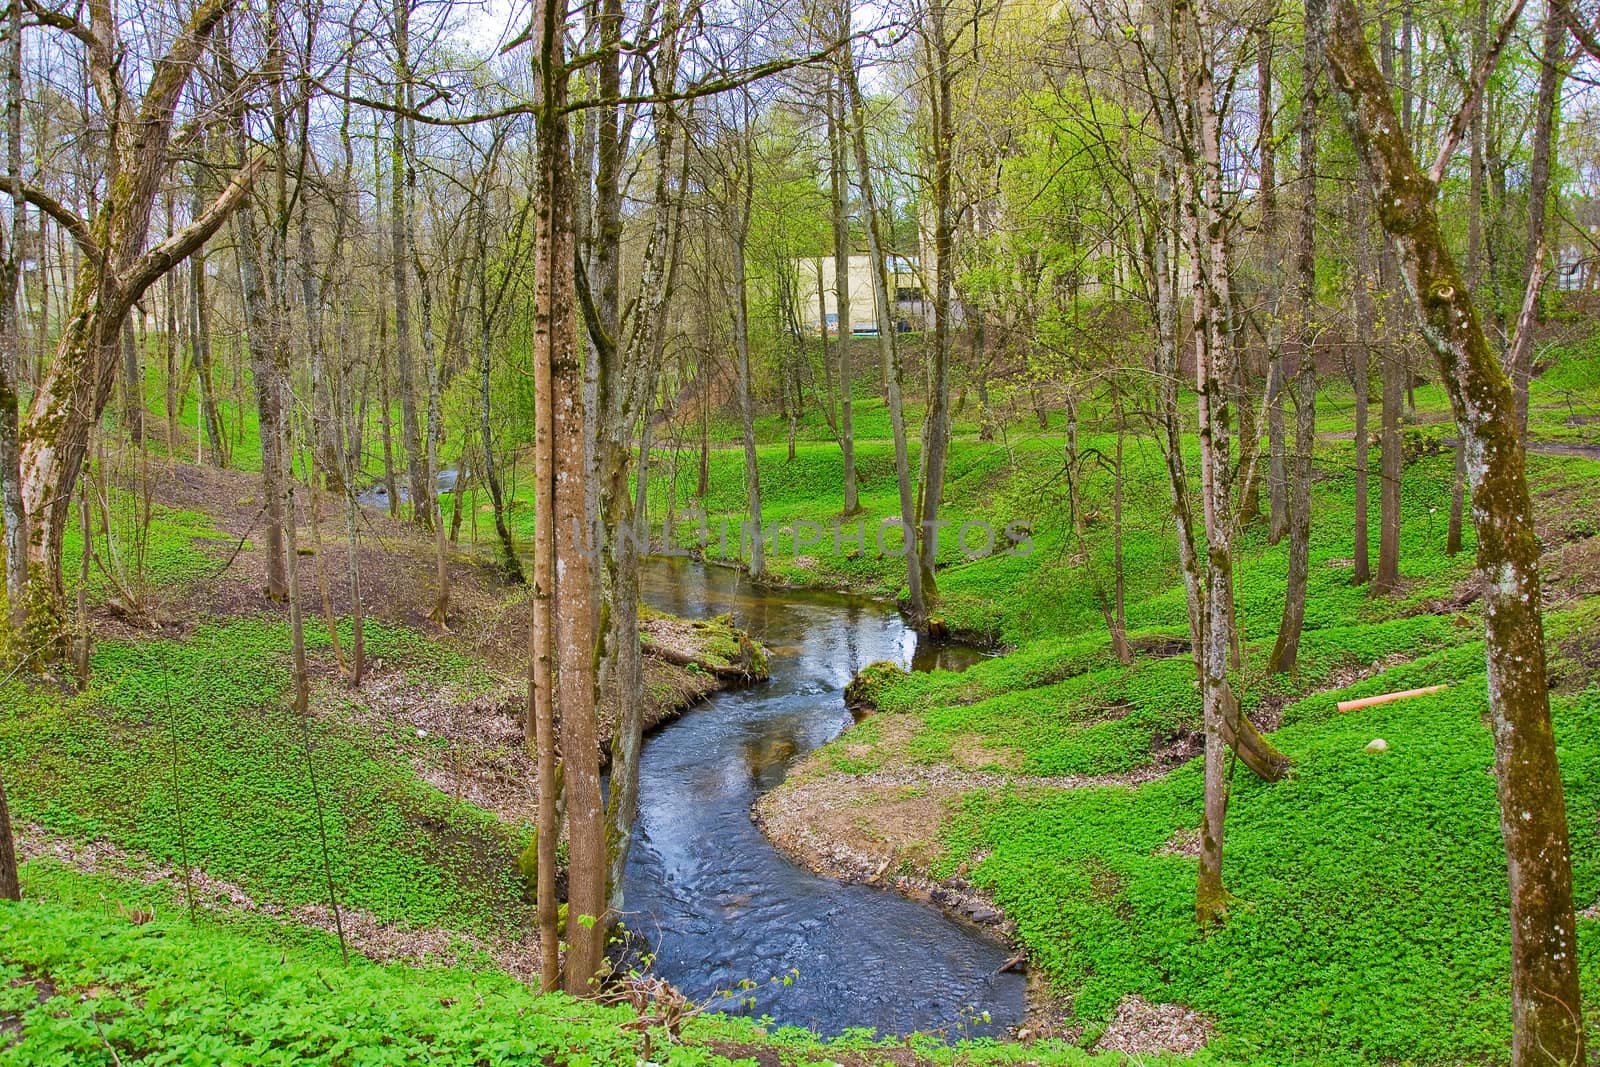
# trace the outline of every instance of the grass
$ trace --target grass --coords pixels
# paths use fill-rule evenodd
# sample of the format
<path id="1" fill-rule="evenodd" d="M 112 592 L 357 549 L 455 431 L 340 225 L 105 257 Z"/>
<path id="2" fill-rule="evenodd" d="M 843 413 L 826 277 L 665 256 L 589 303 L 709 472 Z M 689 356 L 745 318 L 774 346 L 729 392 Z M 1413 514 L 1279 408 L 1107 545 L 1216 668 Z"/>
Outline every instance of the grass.
<path id="1" fill-rule="evenodd" d="M 160 862 L 177 862 L 185 845 L 191 864 L 274 900 L 293 905 L 326 899 L 320 833 L 326 832 L 332 875 L 343 902 L 387 920 L 440 925 L 489 934 L 520 928 L 524 910 L 514 864 L 522 833 L 416 779 L 410 753 L 434 740 L 365 728 L 335 704 L 307 725 L 288 708 L 288 627 L 277 622 L 240 618 L 223 624 L 202 624 L 187 640 L 107 641 L 96 648 L 89 690 L 77 696 L 13 679 L 0 693 L 0 752 L 14 820 L 83 840 L 105 840 Z M 367 621 L 367 655 L 399 663 L 436 684 L 474 682 L 473 665 L 412 631 Z M 326 632 L 311 624 L 307 641 L 313 652 L 327 647 Z M 309 775 L 313 769 L 324 800 L 324 821 L 320 822 Z"/>
<path id="2" fill-rule="evenodd" d="M 945 516 L 1025 532 L 1031 550 L 968 557 L 954 538 L 942 541 L 938 612 L 946 626 L 1008 649 L 962 674 L 872 669 L 866 688 L 883 713 L 817 753 L 808 777 L 952 763 L 1020 775 L 1011 786 L 967 791 L 941 825 L 928 827 L 938 877 L 961 874 L 992 894 L 1088 1045 L 1127 994 L 1193 1006 L 1217 1024 L 1201 1063 L 1505 1062 L 1509 1038 L 1507 897 L 1486 714 L 1481 618 L 1455 594 L 1472 575 L 1471 551 L 1443 553 L 1453 457 L 1425 447 L 1445 431 L 1415 426 L 1403 484 L 1400 593 L 1380 600 L 1350 583 L 1354 447 L 1333 437 L 1318 443 L 1307 631 L 1293 676 L 1262 673 L 1281 612 L 1288 550 L 1251 525 L 1235 543 L 1243 662 L 1234 679 L 1248 709 L 1282 718 L 1272 738 L 1294 761 L 1290 778 L 1270 786 L 1236 772 L 1227 833 L 1228 924 L 1205 934 L 1192 923 L 1196 861 L 1175 847 L 1199 824 L 1201 773 L 1194 761 L 1145 784 L 1047 788 L 1028 777 L 1146 775 L 1195 732 L 1199 717 L 1161 455 L 1132 435 L 1125 447 L 1123 551 L 1133 665 L 1112 658 L 1098 603 L 1111 578 L 1111 476 L 1096 466 L 1083 479 L 1086 534 L 1080 543 L 1067 514 L 1059 417 L 1040 430 L 1021 391 L 994 386 L 1001 439 L 978 441 L 974 404 L 957 417 Z M 527 834 L 420 781 L 414 761 L 442 742 L 374 724 L 334 698 L 307 725 L 286 710 L 288 636 L 280 622 L 241 619 L 202 625 L 184 638 L 102 641 L 85 694 L 11 681 L 0 684 L 0 758 L 15 820 L 79 840 L 105 839 L 157 865 L 180 858 L 283 905 L 322 901 L 322 829 L 342 902 L 384 921 L 493 936 L 521 930 L 527 919 L 514 859 Z M 628 1012 L 534 993 L 492 970 L 341 965 L 329 936 L 255 915 L 215 914 L 188 925 L 167 886 L 119 882 L 36 860 L 25 867 L 28 900 L 0 923 L 0 1033 L 22 1025 L 0 1064 L 518 1062 L 698 1064 L 776 1055 L 798 1064 L 881 1058 L 863 1034 L 832 1043 L 735 1019 L 697 1019 L 681 1044 L 644 1039 Z M 843 459 L 818 408 L 802 419 L 792 461 L 782 418 L 758 419 L 764 520 L 780 534 L 769 564 L 778 581 L 902 595 L 905 561 L 877 548 L 871 530 L 899 510 L 885 412 L 864 378 L 856 393 L 864 543 L 833 548 Z M 1600 607 L 1572 573 L 1548 625 L 1579 907 L 1600 897 L 1600 692 L 1593 675 Z M 1597 429 L 1568 419 L 1600 405 L 1600 346 L 1591 341 L 1541 353 L 1531 418 L 1535 437 L 1593 442 Z M 1553 534 L 1574 543 L 1599 535 L 1600 481 L 1593 460 L 1533 455 L 1529 480 Z M 146 580 L 171 587 L 200 581 L 216 563 L 208 517 L 155 508 L 143 549 Z M 476 661 L 414 631 L 367 621 L 368 655 L 403 665 L 414 681 L 473 692 L 488 683 Z M 714 447 L 709 494 L 694 499 L 695 451 L 678 455 L 675 512 L 707 512 L 714 556 L 739 557 L 715 532 L 744 516 L 743 452 Z M 932 1063 L 1084 1062 L 1083 1050 L 1062 1044 L 915 1044 Z M 1590 1023 L 1600 1022 L 1600 922 L 1582 921 L 1578 939 Z M 1340 716 L 1335 700 L 1443 682 L 1446 693 Z M 1346 387 L 1330 381 L 1321 392 L 1321 432 L 1349 430 Z M 657 530 L 673 487 L 670 453 L 657 450 L 649 488 Z M 1085 417 L 1082 449 L 1108 456 L 1116 443 L 1107 426 Z M 248 405 L 228 412 L 244 431 L 236 461 L 249 467 L 254 438 Z M 1424 383 L 1417 393 L 1422 422 L 1444 415 L 1442 391 Z M 510 514 L 519 537 L 532 535 L 524 478 Z M 154 920 L 133 925 L 115 904 L 152 906 Z M 822 545 L 793 544 L 807 520 L 824 530 Z M 310 797 L 311 767 L 326 800 L 323 824 Z M 328 635 L 310 625 L 312 649 L 322 659 Z M 91 573 L 91 597 L 108 596 L 105 576 Z M 1370 536 L 1377 551 L 1376 454 Z M 911 721 L 911 731 L 882 729 L 891 714 Z M 721 447 L 737 435 L 720 421 L 712 428 Z"/>
<path id="3" fill-rule="evenodd" d="M 120 1062 L 243 1065 L 458 1065 L 555 1063 L 577 1067 L 634 1067 L 646 1061 L 668 1067 L 745 1064 L 777 1058 L 799 1067 L 875 1062 L 913 1050 L 923 1065 L 1027 1063 L 1047 1067 L 1090 1063 L 1083 1051 L 1058 1041 L 1022 1047 L 980 1040 L 949 1045 L 934 1037 L 884 1042 L 860 1033 L 825 1042 L 802 1030 L 766 1028 L 755 1020 L 718 1016 L 691 1018 L 676 1039 L 659 1025 L 641 1025 L 633 1010 L 545 994 L 494 970 L 373 964 L 356 956 L 344 965 L 333 936 L 226 911 L 204 913 L 191 925 L 164 889 L 73 872 L 50 861 L 36 861 L 24 867 L 26 901 L 9 906 L 0 936 L 0 1020 L 10 1039 L 0 1051 L 0 1067 L 112 1067 Z"/>
<path id="4" fill-rule="evenodd" d="M 1160 852 L 1175 830 L 1196 826 L 1201 786 L 1198 764 L 1144 787 L 973 794 L 946 832 L 951 865 L 983 855 L 970 872 L 1018 922 L 1020 936 L 1091 1027 L 1127 992 L 1190 1005 L 1219 1019 L 1218 1052 L 1259 1062 L 1504 1060 L 1509 1032 L 1509 951 L 1504 856 L 1500 844 L 1479 644 L 1440 653 L 1422 669 L 1398 672 L 1352 691 L 1352 695 L 1407 685 L 1419 674 L 1457 679 L 1452 692 L 1343 717 L 1326 715 L 1327 697 L 1292 706 L 1275 740 L 1296 762 L 1292 778 L 1272 786 L 1238 774 L 1227 828 L 1227 880 L 1234 897 L 1227 926 L 1207 936 L 1193 925 L 1194 860 Z M 1587 904 L 1600 889 L 1600 853 L 1593 828 L 1600 801 L 1599 690 L 1556 702 L 1555 717 L 1572 824 L 1578 899 Z M 1600 995 L 1595 969 L 1597 924 L 1585 921 L 1580 930 L 1588 1002 Z M 1389 751 L 1371 755 L 1362 750 L 1373 736 L 1387 739 Z"/>
<path id="5" fill-rule="evenodd" d="M 1108 777 L 1078 788 L 1050 788 L 1029 776 L 1123 776 L 1148 769 L 1201 724 L 1160 458 L 1130 443 L 1124 491 L 1129 635 L 1141 651 L 1127 668 L 1113 659 L 1094 588 L 1110 575 L 1109 479 L 1090 477 L 1084 503 L 1095 519 L 1082 546 L 1067 525 L 1059 489 L 1049 479 L 1061 453 L 1043 438 L 1012 446 L 1015 463 L 986 464 L 988 445 L 959 440 L 956 463 L 981 474 L 950 493 L 956 515 L 1014 506 L 1033 523 L 1034 554 L 957 563 L 941 572 L 939 612 L 955 626 L 1005 642 L 1010 651 L 959 674 L 871 668 L 863 687 L 883 715 L 912 720 L 895 730 L 858 729 L 817 753 L 798 780 L 946 764 L 1013 775 L 1012 785 L 968 790 L 927 843 L 935 877 L 963 876 L 991 893 L 1089 1044 L 1125 995 L 1191 1006 L 1217 1023 L 1211 1055 L 1252 1063 L 1506 1062 L 1510 1051 L 1508 900 L 1487 715 L 1481 609 L 1458 594 L 1473 577 L 1471 530 L 1459 556 L 1443 552 L 1454 456 L 1428 448 L 1426 434 L 1415 437 L 1402 478 L 1401 591 L 1383 599 L 1350 584 L 1354 446 L 1337 438 L 1318 442 L 1307 622 L 1295 673 L 1271 678 L 1262 671 L 1282 612 L 1287 553 L 1254 524 L 1235 543 L 1237 606 L 1245 656 L 1233 679 L 1246 708 L 1282 718 L 1272 738 L 1294 761 L 1289 779 L 1266 785 L 1241 768 L 1234 774 L 1224 877 L 1233 896 L 1226 926 L 1205 934 L 1192 921 L 1197 861 L 1177 847 L 1199 824 L 1202 778 L 1198 760 L 1137 786 Z M 1568 573 L 1546 622 L 1560 689 L 1553 706 L 1572 834 L 1579 908 L 1600 896 L 1600 682 L 1593 670 L 1597 599 L 1582 596 L 1591 576 Z M 1530 455 L 1530 484 L 1552 547 L 1594 536 L 1600 469 L 1591 459 Z M 1600 1020 L 1600 922 L 1582 921 L 1579 941 L 1589 1019 Z M 1440 683 L 1451 687 L 1439 695 L 1339 716 L 1336 700 Z M 1554 379 L 1600 388 L 1587 349 L 1560 357 Z M 1321 429 L 1337 433 L 1342 418 L 1335 389 Z M 1377 554 L 1377 485 L 1375 453 L 1369 536 Z M 878 590 L 896 584 L 890 567 L 873 560 Z M 1422 388 L 1418 403 L 1437 417 L 1442 397 Z M 778 504 L 796 514 L 807 506 L 798 489 Z M 1084 445 L 1106 451 L 1111 439 L 1096 428 Z M 1363 750 L 1377 736 L 1389 744 L 1382 754 Z"/>
<path id="6" fill-rule="evenodd" d="M 232 539 L 218 529 L 209 516 L 196 512 L 178 510 L 152 503 L 147 526 L 137 519 L 137 502 L 115 499 L 121 514 L 112 515 L 113 538 L 108 544 L 103 527 L 97 519 L 91 528 L 96 561 L 88 571 L 87 594 L 91 603 L 102 603 L 115 594 L 119 583 L 133 584 L 135 594 L 150 590 L 188 587 L 219 571 Z M 71 525 L 64 533 L 65 585 L 70 599 L 76 596 L 84 541 L 81 526 Z"/>

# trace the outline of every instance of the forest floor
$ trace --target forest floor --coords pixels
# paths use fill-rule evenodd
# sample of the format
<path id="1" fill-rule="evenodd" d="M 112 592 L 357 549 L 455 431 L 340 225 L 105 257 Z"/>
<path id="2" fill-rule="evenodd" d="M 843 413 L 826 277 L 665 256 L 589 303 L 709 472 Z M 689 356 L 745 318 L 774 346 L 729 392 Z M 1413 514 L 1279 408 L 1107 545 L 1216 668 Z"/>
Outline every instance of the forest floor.
<path id="1" fill-rule="evenodd" d="M 1262 670 L 1281 611 L 1287 550 L 1253 523 L 1238 540 L 1244 707 L 1294 761 L 1291 777 L 1271 786 L 1236 773 L 1227 836 L 1228 924 L 1206 937 L 1193 927 L 1199 716 L 1160 453 L 1138 435 L 1123 442 L 1123 566 L 1133 665 L 1113 658 L 1098 605 L 1111 580 L 1112 478 L 1098 465 L 1085 480 L 1085 537 L 1067 521 L 1060 418 L 1037 426 L 1024 398 L 997 385 L 998 439 L 980 441 L 972 404 L 958 410 L 945 515 L 1025 531 L 1032 551 L 966 555 L 954 538 L 941 544 L 939 620 L 998 654 L 961 673 L 869 668 L 857 693 L 874 708 L 856 727 L 802 761 L 754 814 L 780 846 L 816 869 L 917 894 L 1013 937 L 1047 1016 L 1003 1044 L 815 1036 L 693 1011 L 674 1038 L 661 1002 L 610 1006 L 535 995 L 522 980 L 535 953 L 519 857 L 528 840 L 531 794 L 520 732 L 525 636 L 522 596 L 491 565 L 481 498 L 468 491 L 448 633 L 431 624 L 433 539 L 408 524 L 361 512 L 370 678 L 359 692 L 342 683 L 317 588 L 321 560 L 342 650 L 349 648 L 341 501 L 320 498 L 321 543 L 302 559 L 315 686 L 309 722 L 287 711 L 289 637 L 281 606 L 265 599 L 256 477 L 152 460 L 149 532 L 98 545 L 85 590 L 96 640 L 87 690 L 62 677 L 0 682 L 0 760 L 23 841 L 25 901 L 0 928 L 0 1064 L 176 1062 L 299 1063 L 871 1064 L 1083 1063 L 1101 1054 L 1150 1062 L 1506 1062 L 1509 1048 L 1508 934 L 1471 533 L 1461 554 L 1443 552 L 1453 466 L 1439 387 L 1421 384 L 1406 438 L 1399 591 L 1381 599 L 1352 584 L 1353 478 L 1349 395 L 1333 383 L 1320 392 L 1310 602 L 1298 668 L 1286 678 Z M 1569 804 L 1587 1019 L 1600 1020 L 1600 460 L 1534 451 L 1529 467 L 1542 541 L 1553 710 Z M 769 558 L 773 582 L 900 596 L 904 562 L 874 548 L 870 530 L 898 509 L 885 411 L 865 390 L 856 401 L 865 545 L 795 546 L 796 525 L 837 519 L 843 463 L 820 413 L 809 412 L 791 460 L 778 418 L 759 422 L 764 517 L 784 533 Z M 1556 352 L 1533 389 L 1535 438 L 1588 449 L 1599 444 L 1600 344 Z M 732 630 L 649 616 L 650 694 L 661 715 L 708 692 Z M 712 447 L 710 492 L 692 500 L 696 455 L 667 434 L 650 479 L 655 519 L 675 488 L 678 508 L 737 520 L 744 508 L 741 454 Z M 1431 683 L 1451 687 L 1433 696 L 1340 716 L 1335 700 Z M 140 529 L 141 500 L 119 489 L 105 503 L 114 530 Z M 1112 457 L 1116 435 L 1088 412 L 1080 430 L 1085 453 Z M 524 485 L 508 515 L 519 538 L 531 532 Z M 1373 466 L 1370 541 L 1377 552 L 1377 478 Z M 701 670 L 672 665 L 700 641 Z M 334 928 L 342 927 L 354 955 L 343 963 Z M 125 453 L 113 483 L 131 484 Z"/>
<path id="2" fill-rule="evenodd" d="M 500 997 L 509 1012 L 500 1036 L 528 1047 L 578 1047 L 587 1039 L 632 1049 L 617 1013 L 534 999 L 519 984 L 535 976 L 538 937 L 519 859 L 530 838 L 537 797 L 522 734 L 526 662 L 525 589 L 507 582 L 487 554 L 452 545 L 449 628 L 427 621 L 436 597 L 432 536 L 381 514 L 359 513 L 367 675 L 358 690 L 345 677 L 352 639 L 342 497 L 319 494 L 321 544 L 302 525 L 299 555 L 313 687 L 308 720 L 290 711 L 290 639 L 282 605 L 266 598 L 258 476 L 151 460 L 148 498 L 114 485 L 105 502 L 114 548 L 98 523 L 84 597 L 93 644 L 88 685 L 80 689 L 69 672 L 0 678 L 0 760 L 20 849 L 26 903 L 0 927 L 0 1064 L 136 1062 L 172 1054 L 192 1062 L 350 1062 L 353 1019 L 365 1011 L 383 1032 L 415 1006 L 415 1032 L 373 1039 L 438 1062 L 479 1062 L 473 1049 L 494 1031 L 471 1022 L 472 1006 Z M 732 682 L 743 635 L 727 619 L 685 620 L 648 613 L 647 722 L 651 728 Z M 460 1002 L 456 1020 L 434 1027 L 419 989 L 433 992 L 433 1013 Z M 319 602 L 323 560 L 332 634 Z M 531 1034 L 513 1021 L 524 1012 L 541 1020 Z M 342 968 L 339 935 L 359 965 Z M 82 539 L 73 533 L 67 558 L 81 559 Z"/>
<path id="3" fill-rule="evenodd" d="M 804 759 L 754 813 L 769 836 L 804 866 L 842 878 L 885 885 L 1007 932 L 1026 956 L 1035 993 L 1054 1002 L 1053 1018 L 1029 1026 L 1088 1048 L 1151 1054 L 1192 1050 L 1250 1062 L 1503 1062 L 1509 1055 L 1509 940 L 1472 530 L 1458 555 L 1444 552 L 1453 463 L 1442 390 L 1423 384 L 1405 434 L 1400 590 L 1382 598 L 1352 584 L 1353 478 L 1347 396 L 1325 389 L 1315 473 L 1310 603 L 1297 669 L 1286 677 L 1264 673 L 1281 612 L 1288 543 L 1270 544 L 1262 522 L 1243 531 L 1236 563 L 1244 662 L 1234 681 L 1248 713 L 1294 761 L 1289 779 L 1266 785 L 1240 769 L 1233 779 L 1224 876 L 1233 896 L 1225 928 L 1203 936 L 1192 923 L 1200 801 L 1199 711 L 1160 458 L 1148 441 L 1126 441 L 1123 532 L 1132 666 L 1116 663 L 1098 605 L 1111 583 L 1110 478 L 1096 474 L 1087 483 L 1088 536 L 1080 542 L 1066 520 L 1059 428 L 1029 429 L 996 444 L 958 435 L 945 514 L 955 520 L 1026 521 L 1034 546 L 1029 556 L 941 557 L 937 614 L 952 631 L 994 644 L 1004 652 L 961 673 L 906 673 L 888 664 L 868 668 L 855 692 L 868 712 L 856 727 Z M 1600 411 L 1600 343 L 1560 353 L 1534 389 L 1533 432 L 1554 434 L 1530 449 L 1529 474 L 1541 540 L 1552 702 L 1572 831 L 1586 1010 L 1592 1034 L 1600 1017 L 1600 537 L 1600 427 L 1571 410 Z M 837 513 L 838 447 L 803 443 L 792 461 L 776 442 L 763 455 L 764 516 L 783 528 Z M 903 560 L 871 550 L 837 556 L 825 551 L 768 554 L 775 580 L 903 596 Z M 860 449 L 868 527 L 897 509 L 888 445 Z M 1336 701 L 1426 685 L 1450 687 L 1434 696 L 1338 715 Z M 1112 455 L 1115 434 L 1088 421 L 1082 447 Z M 1373 452 L 1370 544 L 1377 551 L 1377 454 Z"/>

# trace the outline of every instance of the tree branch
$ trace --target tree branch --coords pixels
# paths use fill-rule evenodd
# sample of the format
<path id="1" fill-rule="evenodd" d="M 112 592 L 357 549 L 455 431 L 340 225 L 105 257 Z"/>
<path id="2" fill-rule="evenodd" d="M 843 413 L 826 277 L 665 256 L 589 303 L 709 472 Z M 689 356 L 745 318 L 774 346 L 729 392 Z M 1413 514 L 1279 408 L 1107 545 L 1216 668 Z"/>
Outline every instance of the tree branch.
<path id="1" fill-rule="evenodd" d="M 126 290 L 130 300 L 135 299 L 147 288 L 202 245 L 219 229 L 249 192 L 254 181 L 270 160 L 270 152 L 260 151 L 243 165 L 210 205 L 187 226 L 173 234 L 146 252 L 133 267 L 126 282 Z"/>
<path id="2" fill-rule="evenodd" d="M 1562 16 L 1581 47 L 1593 58 L 1600 59 L 1600 17 L 1597 17 L 1596 26 L 1587 26 L 1580 21 L 1579 14 L 1572 0 L 1551 0 L 1555 8 Z"/>
<path id="3" fill-rule="evenodd" d="M 1461 104 L 1452 120 L 1438 154 L 1428 174 L 1430 181 L 1436 186 L 1440 183 L 1451 158 L 1477 107 L 1486 85 L 1525 5 L 1526 0 L 1516 0 L 1511 10 L 1500 25 L 1492 45 L 1480 60 Z"/>
<path id="4" fill-rule="evenodd" d="M 592 292 L 583 260 L 575 245 L 573 260 L 575 286 L 587 331 L 603 366 L 614 361 L 616 349 L 615 341 L 606 332 L 593 299 Z"/>
<path id="5" fill-rule="evenodd" d="M 109 42 L 99 35 L 93 26 L 84 23 L 74 16 L 46 7 L 37 0 L 20 0 L 23 6 L 33 17 L 40 26 L 59 30 L 80 41 L 87 49 L 89 76 L 94 85 L 96 94 L 111 119 L 118 118 L 112 113 L 122 96 L 114 74 L 116 65 Z"/>
<path id="6" fill-rule="evenodd" d="M 150 83 L 141 106 L 139 118 L 141 126 L 169 123 L 184 86 L 202 51 L 208 38 L 227 12 L 234 6 L 235 0 L 204 0 L 193 12 L 165 55 L 155 63 Z"/>
<path id="7" fill-rule="evenodd" d="M 86 221 L 68 207 L 41 188 L 17 180 L 7 179 L 0 183 L 5 192 L 15 197 L 20 190 L 22 200 L 37 207 L 67 230 L 80 250 L 98 268 L 103 268 L 105 264 L 104 253 L 93 236 Z"/>

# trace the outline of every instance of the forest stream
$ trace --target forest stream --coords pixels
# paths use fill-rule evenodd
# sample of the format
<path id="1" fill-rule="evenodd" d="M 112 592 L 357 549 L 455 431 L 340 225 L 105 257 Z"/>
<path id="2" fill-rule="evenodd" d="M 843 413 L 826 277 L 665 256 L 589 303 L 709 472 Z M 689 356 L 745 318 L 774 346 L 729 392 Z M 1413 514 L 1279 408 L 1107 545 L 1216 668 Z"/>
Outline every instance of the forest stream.
<path id="1" fill-rule="evenodd" d="M 884 659 L 920 670 L 966 668 L 982 654 L 959 645 L 922 643 L 890 605 L 858 597 L 754 587 L 738 572 L 681 559 L 656 559 L 643 568 L 644 601 L 657 609 L 694 619 L 727 613 L 771 649 L 770 681 L 719 693 L 645 740 L 641 772 L 641 814 L 625 882 L 626 923 L 655 954 L 654 971 L 697 1000 L 731 989 L 734 997 L 716 1006 L 832 1034 L 862 1026 L 887 1034 L 942 1030 L 951 1036 L 994 1035 L 1022 1022 L 1025 979 L 1002 969 L 1010 955 L 1003 943 L 926 905 L 877 887 L 839 882 L 801 869 L 770 844 L 749 817 L 754 800 L 780 783 L 795 760 L 840 734 L 852 721 L 841 692 L 858 669 Z"/>

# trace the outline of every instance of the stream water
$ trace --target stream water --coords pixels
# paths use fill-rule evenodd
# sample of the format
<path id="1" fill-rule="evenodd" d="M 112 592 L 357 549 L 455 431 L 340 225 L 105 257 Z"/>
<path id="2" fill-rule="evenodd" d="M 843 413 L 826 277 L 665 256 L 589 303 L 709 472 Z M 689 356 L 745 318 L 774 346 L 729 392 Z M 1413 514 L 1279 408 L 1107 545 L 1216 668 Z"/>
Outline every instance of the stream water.
<path id="1" fill-rule="evenodd" d="M 696 619 L 727 612 L 771 650 L 771 680 L 751 687 L 722 692 L 647 739 L 641 760 L 641 815 L 625 881 L 626 922 L 656 954 L 655 971 L 697 1000 L 753 980 L 754 1008 L 730 1000 L 718 1006 L 832 1034 L 860 1026 L 891 1034 L 943 1029 L 951 1035 L 997 1033 L 1022 1021 L 1023 978 L 1000 971 L 1009 956 L 1003 945 L 935 909 L 881 888 L 847 884 L 812 874 L 782 856 L 749 818 L 753 800 L 781 782 L 794 760 L 841 733 L 851 722 L 841 691 L 861 666 L 885 659 L 916 669 L 964 669 L 980 653 L 948 644 L 922 645 L 890 605 L 831 594 L 757 589 L 732 570 L 706 567 L 683 559 L 657 559 L 643 569 L 644 600 L 660 610 Z M 798 971 L 788 987 L 768 981 Z"/>

